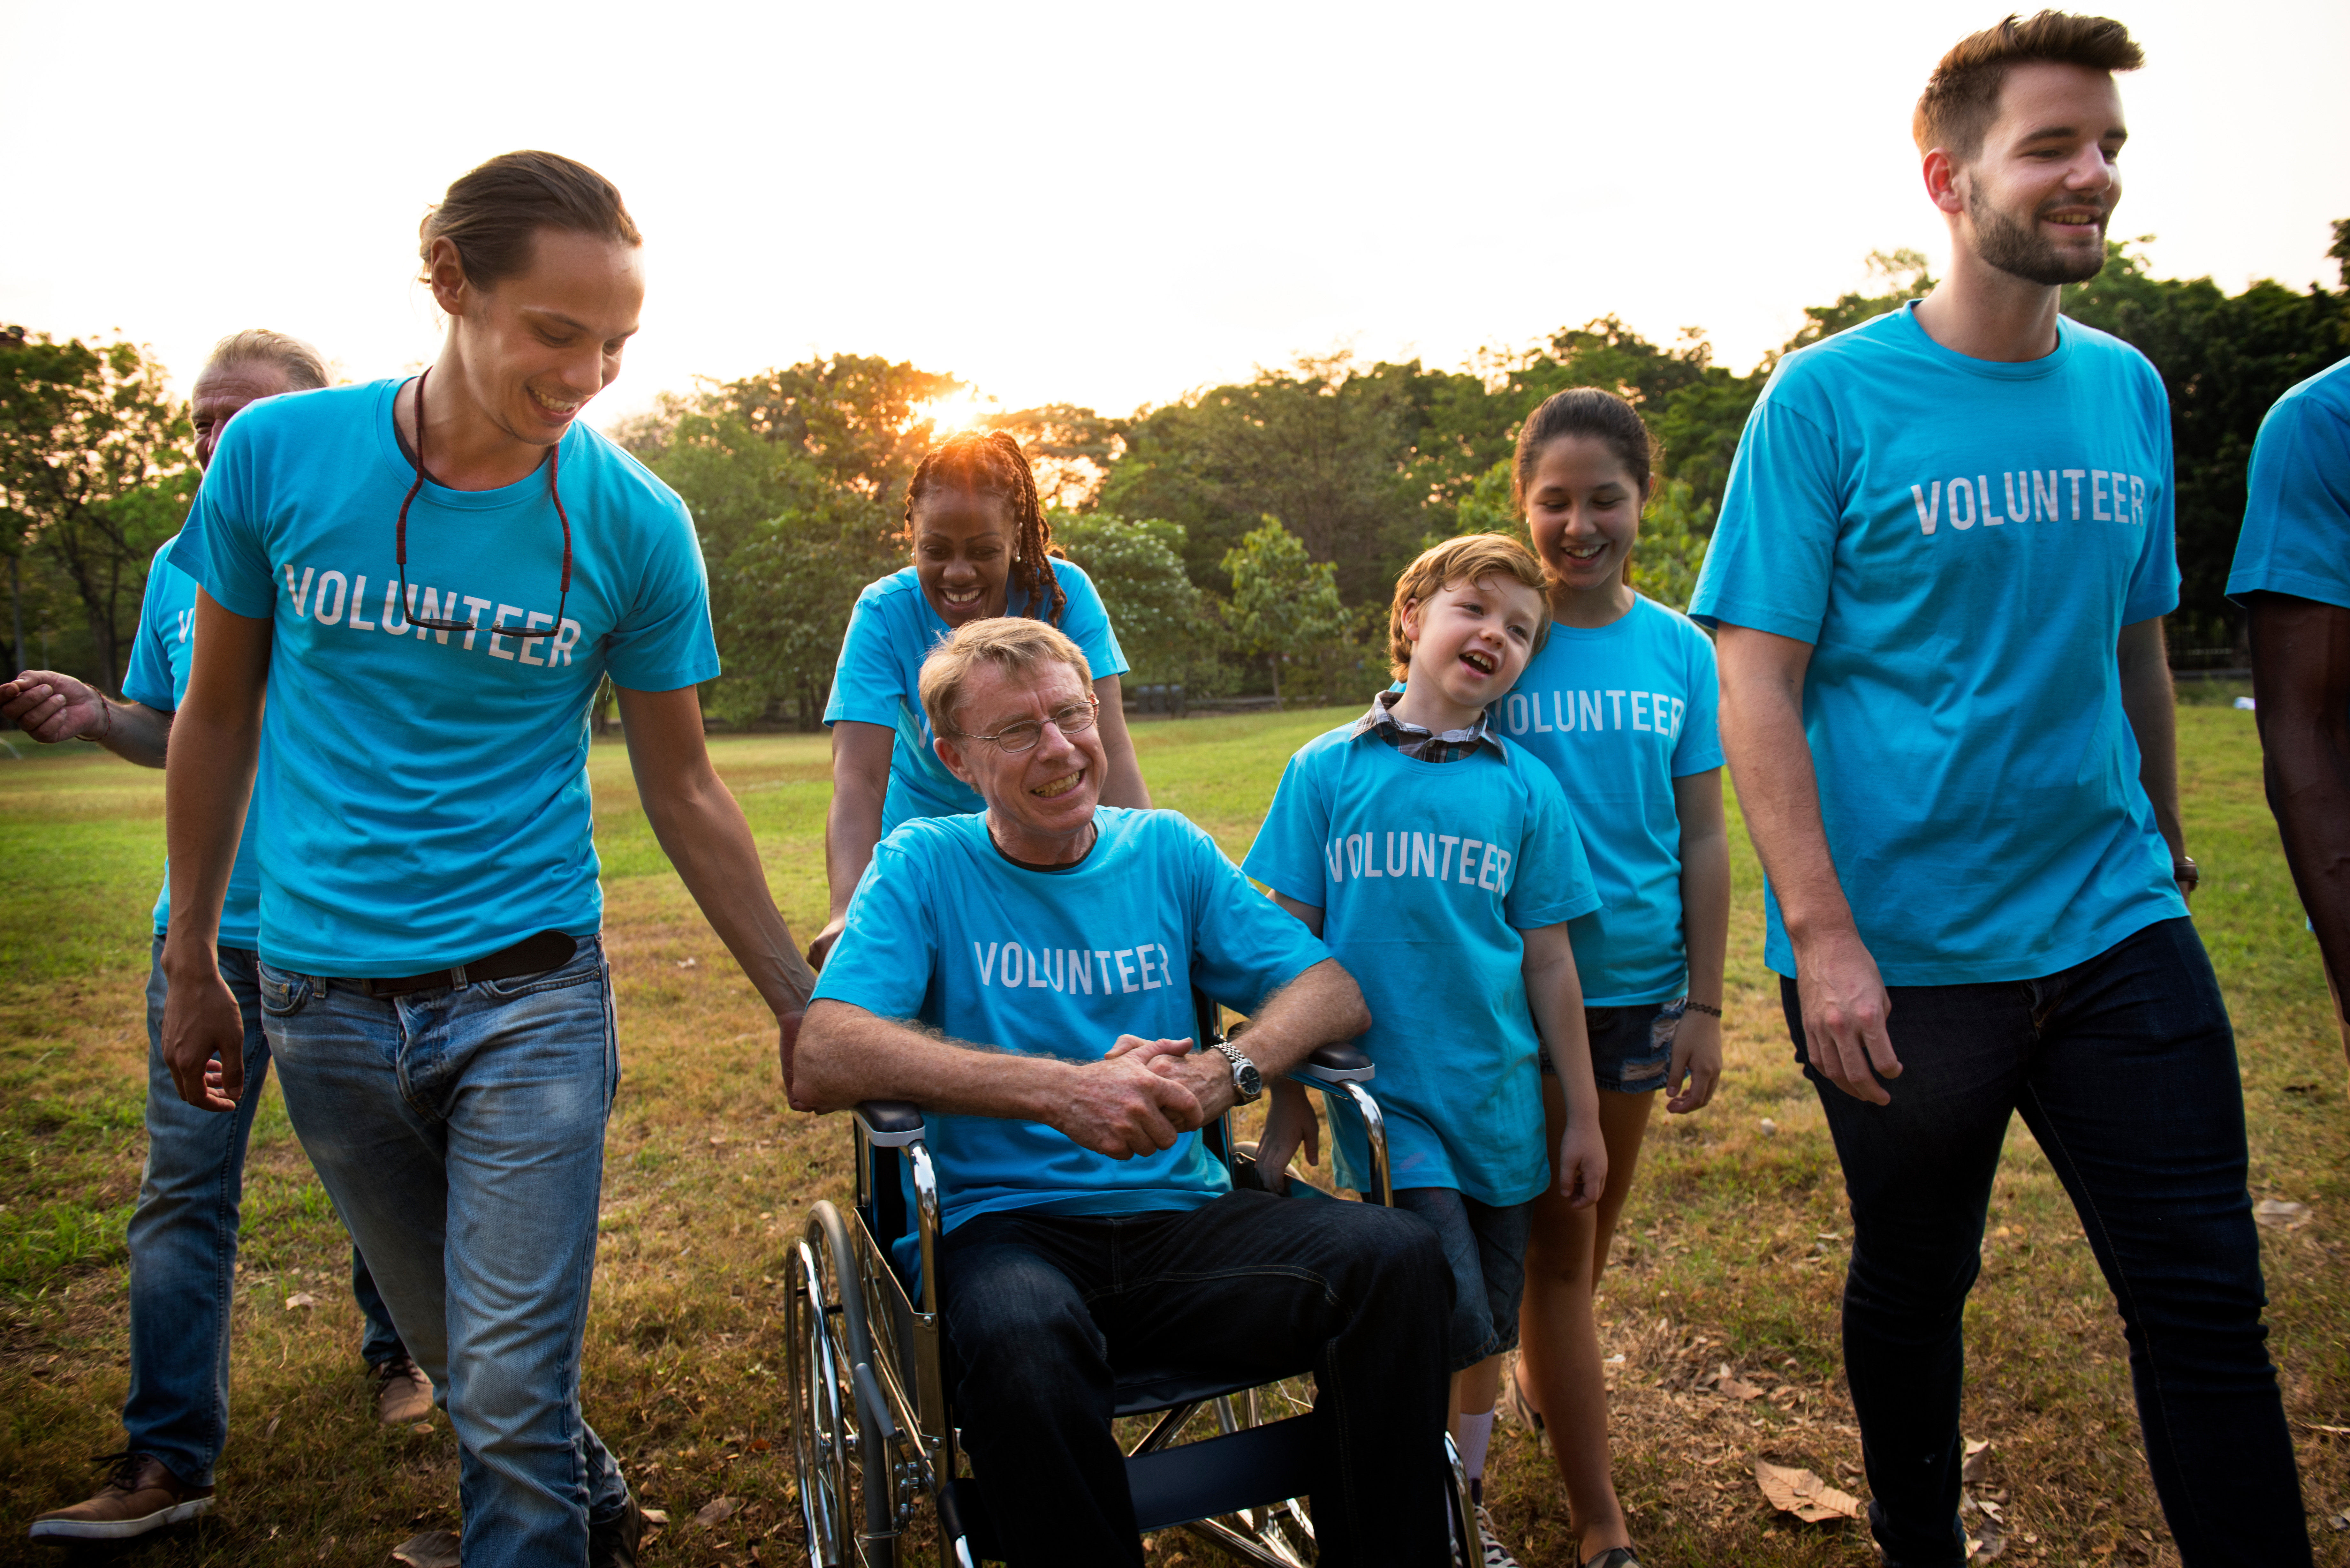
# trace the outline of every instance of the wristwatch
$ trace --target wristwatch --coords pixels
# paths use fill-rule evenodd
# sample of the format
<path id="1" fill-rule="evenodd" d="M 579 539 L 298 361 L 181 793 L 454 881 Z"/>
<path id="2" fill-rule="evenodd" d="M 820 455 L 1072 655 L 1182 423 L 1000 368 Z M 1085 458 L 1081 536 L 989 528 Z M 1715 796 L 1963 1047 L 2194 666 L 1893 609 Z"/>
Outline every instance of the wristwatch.
<path id="1" fill-rule="evenodd" d="M 1263 1088 L 1262 1076 L 1255 1064 L 1235 1046 L 1226 1042 L 1211 1042 L 1213 1048 L 1224 1055 L 1230 1064 L 1233 1086 L 1239 1104 L 1250 1104 L 1261 1097 Z"/>
<path id="2" fill-rule="evenodd" d="M 2199 887 L 2199 870 L 2193 857 L 2180 855 L 2174 865 L 2174 881 L 2192 889 Z"/>

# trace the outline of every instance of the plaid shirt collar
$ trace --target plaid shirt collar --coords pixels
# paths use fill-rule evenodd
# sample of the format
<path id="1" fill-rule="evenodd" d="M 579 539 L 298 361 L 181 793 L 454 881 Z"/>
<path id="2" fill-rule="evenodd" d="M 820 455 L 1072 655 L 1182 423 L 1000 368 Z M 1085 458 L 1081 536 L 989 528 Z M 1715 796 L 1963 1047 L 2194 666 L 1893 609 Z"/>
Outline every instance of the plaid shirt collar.
<path id="1" fill-rule="evenodd" d="M 1500 738 L 1492 731 L 1490 711 L 1482 712 L 1471 727 L 1438 733 L 1399 718 L 1392 708 L 1401 693 L 1390 691 L 1377 692 L 1369 708 L 1353 725 L 1349 737 L 1356 740 L 1369 732 L 1409 757 L 1437 763 L 1457 761 L 1472 753 L 1482 745 L 1490 745 L 1497 755 L 1505 754 Z"/>

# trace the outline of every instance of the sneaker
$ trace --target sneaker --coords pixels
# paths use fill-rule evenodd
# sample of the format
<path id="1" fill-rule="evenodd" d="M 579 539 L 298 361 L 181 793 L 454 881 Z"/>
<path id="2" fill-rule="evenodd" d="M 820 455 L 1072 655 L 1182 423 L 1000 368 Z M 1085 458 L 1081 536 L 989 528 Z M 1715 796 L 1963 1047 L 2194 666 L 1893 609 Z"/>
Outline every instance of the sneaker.
<path id="1" fill-rule="evenodd" d="M 131 1538 L 194 1518 L 212 1508 L 213 1488 L 187 1486 L 161 1460 L 144 1452 L 104 1456 L 101 1460 L 116 1466 L 98 1493 L 84 1502 L 36 1515 L 30 1527 L 30 1538 L 58 1540 L 116 1540 Z"/>
<path id="2" fill-rule="evenodd" d="M 1519 1564 L 1500 1542 L 1489 1511 L 1481 1501 L 1476 1507 L 1476 1518 L 1482 1545 L 1483 1568 L 1519 1568 Z"/>
<path id="3" fill-rule="evenodd" d="M 433 1407 L 434 1390 L 430 1379 L 405 1353 L 379 1364 L 372 1369 L 378 1384 L 377 1400 L 380 1422 L 387 1426 L 411 1426 L 429 1419 Z"/>
<path id="4" fill-rule="evenodd" d="M 635 1568 L 638 1549 L 647 1523 L 642 1509 L 632 1496 L 628 1499 L 623 1511 L 602 1522 L 591 1519 L 588 1559 L 588 1568 Z"/>

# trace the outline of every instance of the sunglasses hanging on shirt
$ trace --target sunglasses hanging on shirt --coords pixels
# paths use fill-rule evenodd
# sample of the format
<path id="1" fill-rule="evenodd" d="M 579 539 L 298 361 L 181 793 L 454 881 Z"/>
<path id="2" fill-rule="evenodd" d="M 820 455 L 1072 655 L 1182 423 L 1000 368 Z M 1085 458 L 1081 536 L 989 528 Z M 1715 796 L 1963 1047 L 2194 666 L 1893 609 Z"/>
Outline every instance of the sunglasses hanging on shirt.
<path id="1" fill-rule="evenodd" d="M 416 436 L 412 461 L 416 475 L 400 505 L 396 524 L 396 564 L 399 569 L 400 602 L 410 625 L 438 631 L 469 631 L 479 629 L 473 622 L 419 617 L 413 613 L 414 595 L 405 579 L 405 525 L 410 507 L 424 483 L 425 419 L 423 395 L 429 368 L 417 378 L 415 400 Z M 494 626 L 488 628 L 499 636 L 520 639 L 554 637 L 562 626 L 572 567 L 572 535 L 558 487 L 559 443 L 547 453 L 549 494 L 562 525 L 564 544 L 558 606 L 552 627 L 530 630 L 509 630 Z"/>

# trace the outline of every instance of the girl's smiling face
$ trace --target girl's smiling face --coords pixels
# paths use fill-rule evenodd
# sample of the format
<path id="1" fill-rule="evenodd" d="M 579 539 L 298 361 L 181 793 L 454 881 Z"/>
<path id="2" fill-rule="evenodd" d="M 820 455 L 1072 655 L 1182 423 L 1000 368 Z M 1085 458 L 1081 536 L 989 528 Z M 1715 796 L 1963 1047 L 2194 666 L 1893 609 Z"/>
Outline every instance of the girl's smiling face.
<path id="1" fill-rule="evenodd" d="M 1538 454 L 1531 482 L 1525 488 L 1527 522 L 1534 547 L 1555 579 L 1556 594 L 1607 593 L 1620 587 L 1638 534 L 1639 516 L 1654 485 L 1640 486 L 1607 442 L 1595 436 L 1567 435 L 1552 440 Z"/>
<path id="2" fill-rule="evenodd" d="M 1008 504 L 997 496 L 951 489 L 930 493 L 915 506 L 912 522 L 914 564 L 920 587 L 933 611 L 951 628 L 1005 613 L 1014 528 Z"/>

